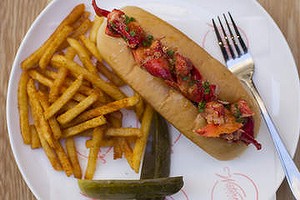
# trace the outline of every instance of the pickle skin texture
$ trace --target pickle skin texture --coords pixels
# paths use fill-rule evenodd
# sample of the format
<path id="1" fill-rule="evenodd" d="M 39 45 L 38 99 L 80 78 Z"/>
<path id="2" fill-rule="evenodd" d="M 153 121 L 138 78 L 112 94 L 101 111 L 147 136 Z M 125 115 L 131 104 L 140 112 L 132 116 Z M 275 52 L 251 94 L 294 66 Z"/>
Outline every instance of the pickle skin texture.
<path id="1" fill-rule="evenodd" d="M 183 185 L 183 176 L 178 176 L 176 177 L 171 177 L 150 179 L 136 180 L 90 180 L 78 179 L 78 183 L 79 187 L 83 194 L 87 196 L 92 198 L 103 199 L 123 199 L 146 198 L 153 198 L 167 196 L 177 193 L 181 189 Z"/>

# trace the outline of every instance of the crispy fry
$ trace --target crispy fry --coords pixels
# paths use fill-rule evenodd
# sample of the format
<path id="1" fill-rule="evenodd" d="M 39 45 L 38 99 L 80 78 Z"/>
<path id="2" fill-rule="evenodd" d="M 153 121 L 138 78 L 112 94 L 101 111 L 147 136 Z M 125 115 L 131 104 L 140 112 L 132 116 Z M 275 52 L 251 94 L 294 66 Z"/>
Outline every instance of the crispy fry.
<path id="1" fill-rule="evenodd" d="M 84 20 L 80 26 L 76 29 L 74 31 L 71 35 L 70 37 L 77 39 L 78 39 L 79 36 L 84 34 L 88 31 L 92 24 L 91 20 L 88 18 Z"/>
<path id="2" fill-rule="evenodd" d="M 31 139 L 31 148 L 34 149 L 39 148 L 41 147 L 41 143 L 36 129 L 34 125 L 30 125 Z"/>
<path id="3" fill-rule="evenodd" d="M 153 108 L 148 104 L 147 104 L 143 115 L 142 122 L 141 126 L 142 136 L 138 138 L 137 139 L 134 146 L 132 158 L 131 162 L 131 166 L 133 170 L 137 173 L 138 173 L 140 167 L 142 156 L 144 152 L 148 137 L 152 119 L 153 113 Z"/>
<path id="4" fill-rule="evenodd" d="M 57 155 L 55 151 L 49 145 L 43 136 L 42 130 L 40 128 L 36 127 L 37 128 L 37 132 L 42 146 L 44 151 L 50 162 L 52 166 L 55 170 L 60 171 L 62 170 L 62 167 L 59 160 Z"/>
<path id="5" fill-rule="evenodd" d="M 84 11 L 80 18 L 74 23 L 72 25 L 73 28 L 76 29 L 88 18 L 89 18 L 90 14 L 90 12 L 86 11 Z"/>
<path id="6" fill-rule="evenodd" d="M 104 17 L 95 16 L 92 26 L 90 30 L 89 38 L 91 42 L 92 41 L 94 43 L 96 43 L 97 35 L 99 27 L 100 27 L 104 20 Z"/>
<path id="7" fill-rule="evenodd" d="M 99 127 L 96 127 L 93 131 L 92 142 L 92 146 L 90 149 L 88 160 L 87 168 L 85 174 L 85 179 L 92 179 L 94 175 L 96 168 L 97 159 L 100 148 L 100 144 L 103 138 L 103 128 Z"/>
<path id="8" fill-rule="evenodd" d="M 59 68 L 58 71 L 57 76 L 56 76 L 52 86 L 50 89 L 49 94 L 49 100 L 50 102 L 54 102 L 59 96 L 59 95 L 61 88 L 63 85 L 68 73 L 68 70 L 65 68 Z M 65 56 L 69 59 L 73 59 L 75 57 L 76 53 L 75 49 L 71 48 L 73 47 L 68 47 L 66 51 L 66 52 Z"/>
<path id="9" fill-rule="evenodd" d="M 141 137 L 142 135 L 142 133 L 140 129 L 138 128 L 109 128 L 106 132 L 106 136 L 117 137 L 133 137 L 131 136 L 137 137 Z"/>
<path id="10" fill-rule="evenodd" d="M 59 159 L 63 169 L 68 177 L 72 175 L 73 173 L 72 165 L 71 164 L 67 155 L 64 150 L 59 141 L 55 140 L 55 146 L 56 146 L 55 150 L 57 155 Z"/>
<path id="11" fill-rule="evenodd" d="M 93 104 L 98 98 L 98 97 L 97 93 L 93 92 L 90 96 L 87 97 L 82 101 L 74 107 L 58 117 L 57 120 L 58 120 L 60 124 L 65 124 L 69 122 L 82 112 Z"/>
<path id="12" fill-rule="evenodd" d="M 63 67 L 67 68 L 73 73 L 78 76 L 83 75 L 85 79 L 90 81 L 91 82 L 97 87 L 113 98 L 117 100 L 123 99 L 127 96 L 116 87 L 104 81 L 98 76 L 94 74 L 83 68 L 79 65 L 73 61 L 66 59 L 64 56 L 56 55 L 52 57 L 51 64 L 57 67 Z"/>
<path id="13" fill-rule="evenodd" d="M 142 120 L 142 118 L 144 110 L 144 105 L 145 107 L 143 99 L 141 98 L 139 94 L 135 92 L 135 96 L 139 97 L 140 99 L 140 100 L 135 106 L 135 111 L 137 116 L 140 121 Z"/>
<path id="14" fill-rule="evenodd" d="M 53 86 L 53 80 L 50 79 L 42 74 L 36 70 L 29 70 L 29 74 L 33 79 L 38 81 L 40 83 L 50 88 Z M 86 98 L 85 97 L 85 96 L 77 92 L 71 97 L 75 100 L 79 102 Z M 64 93 L 68 88 L 67 88 L 64 86 L 62 86 L 61 91 L 62 92 Z M 80 89 L 85 92 L 86 92 L 86 89 L 81 87 L 84 87 L 81 85 L 78 90 L 79 91 Z M 75 82 L 73 82 L 69 84 L 71 85 Z M 83 82 L 82 83 L 83 85 Z"/>
<path id="15" fill-rule="evenodd" d="M 128 140 L 125 138 L 120 138 L 120 143 L 123 154 L 124 154 L 127 161 L 129 163 L 131 162 L 133 154 L 133 151 Z"/>
<path id="16" fill-rule="evenodd" d="M 27 85 L 29 78 L 28 73 L 25 71 L 26 72 L 22 72 L 19 82 L 18 89 L 18 100 L 19 116 L 21 132 L 24 144 L 30 144 L 31 142 L 31 132 L 29 126 L 29 114 L 27 90 Z"/>
<path id="17" fill-rule="evenodd" d="M 31 78 L 33 78 L 33 79 L 38 81 L 40 83 L 50 88 L 51 86 L 52 88 L 53 82 L 54 81 L 50 79 L 39 72 L 37 70 L 33 69 L 32 70 L 28 70 L 28 72 Z"/>
<path id="18" fill-rule="evenodd" d="M 116 128 L 121 128 L 122 126 L 123 119 L 123 115 L 121 111 L 119 110 L 114 112 L 113 112 L 108 115 L 106 115 L 108 119 L 108 121 L 111 125 L 111 127 Z"/>
<path id="19" fill-rule="evenodd" d="M 105 76 L 107 78 L 113 83 L 117 86 L 120 87 L 125 85 L 125 82 L 121 79 L 113 72 L 108 69 L 108 68 L 103 65 L 103 63 L 97 62 L 96 66 L 99 72 Z"/>
<path id="20" fill-rule="evenodd" d="M 54 139 L 56 139 L 56 140 L 60 138 L 62 134 L 61 129 L 55 117 L 53 116 L 48 119 L 48 122 L 52 131 Z M 48 109 L 50 105 L 46 94 L 40 91 L 39 92 L 39 99 L 42 106 L 44 110 Z"/>
<path id="21" fill-rule="evenodd" d="M 79 123 L 86 120 L 90 119 L 97 116 L 104 115 L 114 112 L 123 108 L 125 108 L 133 106 L 140 100 L 139 97 L 135 96 L 130 97 L 126 98 L 116 101 L 112 102 L 102 106 L 84 112 L 75 119 L 73 123 Z"/>
<path id="22" fill-rule="evenodd" d="M 43 73 L 38 75 L 46 75 L 43 77 L 49 77 L 48 80 L 50 80 L 48 83 L 50 85 L 52 81 L 52 86 L 51 84 L 50 92 L 53 90 L 58 90 L 57 93 L 58 91 L 57 97 L 65 88 L 71 85 L 74 81 L 72 78 L 68 77 L 63 77 L 64 76 L 68 74 L 68 70 L 65 68 L 59 68 L 59 70 L 57 74 L 56 72 L 49 70 L 45 70 Z M 91 88 L 89 82 L 88 82 L 84 80 L 78 91 L 83 94 L 88 96 L 89 95 L 93 93 L 94 89 L 95 88 Z M 61 85 L 55 85 L 55 83 L 58 79 L 60 83 L 61 81 Z M 41 77 L 38 77 L 35 79 L 39 78 L 43 78 Z M 51 92 L 49 95 L 49 99 L 51 94 Z M 54 79 L 54 81 L 51 80 L 52 79 Z M 53 101 L 48 100 L 51 102 Z M 33 77 L 35 77 L 34 75 Z M 61 75 L 62 77 L 60 77 Z M 50 77 L 51 79 L 49 79 Z M 65 73 L 66 71 L 66 74 Z"/>
<path id="23" fill-rule="evenodd" d="M 114 160 L 119 159 L 123 157 L 123 152 L 121 144 L 121 138 L 117 138 L 114 140 L 113 151 L 113 158 Z"/>
<path id="24" fill-rule="evenodd" d="M 80 35 L 82 36 L 79 36 L 80 41 L 81 41 L 87 50 L 100 62 L 102 62 L 102 57 L 100 53 L 95 44 L 86 37 L 84 35 Z"/>
<path id="25" fill-rule="evenodd" d="M 63 137 L 69 137 L 80 133 L 88 129 L 94 128 L 98 126 L 100 126 L 106 123 L 106 121 L 105 117 L 101 116 L 94 118 L 90 120 L 84 122 L 75 126 L 68 128 L 63 131 Z"/>
<path id="26" fill-rule="evenodd" d="M 68 102 L 76 93 L 80 86 L 81 86 L 83 78 L 81 74 L 75 82 L 60 96 L 46 111 L 45 109 L 45 115 L 46 119 L 48 119 L 54 115 L 58 112 L 60 108 L 62 108 L 64 104 Z"/>
<path id="27" fill-rule="evenodd" d="M 72 137 L 68 137 L 70 138 L 67 138 L 65 143 L 66 145 L 66 147 L 67 153 L 71 162 L 73 169 L 73 171 L 74 177 L 79 179 L 82 178 L 82 173 L 80 165 L 78 159 L 76 147 L 74 138 Z"/>
<path id="28" fill-rule="evenodd" d="M 80 43 L 80 42 L 72 38 L 68 38 L 67 40 L 71 47 L 75 49 L 81 61 L 85 67 L 86 69 L 95 74 L 97 73 L 96 67 L 94 66 L 86 49 Z"/>
<path id="29" fill-rule="evenodd" d="M 59 70 L 57 76 L 52 85 L 52 87 L 50 87 L 49 96 L 49 100 L 50 102 L 54 102 L 59 96 L 60 91 L 61 87 L 62 86 L 67 75 L 67 69 L 63 68 L 59 68 Z"/>
<path id="30" fill-rule="evenodd" d="M 66 51 L 65 56 L 67 59 L 73 60 L 76 55 L 76 50 L 74 48 L 70 47 L 68 47 Z"/>
<path id="31" fill-rule="evenodd" d="M 100 147 L 112 147 L 114 144 L 115 140 L 110 138 L 103 138 L 103 140 L 101 140 L 100 145 Z M 87 139 L 85 146 L 86 144 L 86 148 L 91 148 L 93 145 L 92 139 L 88 140 Z"/>
<path id="32" fill-rule="evenodd" d="M 23 70 L 26 70 L 31 68 L 36 67 L 40 59 L 43 55 L 45 51 L 52 42 L 53 40 L 64 26 L 69 25 L 73 23 L 81 16 L 84 11 L 85 7 L 84 4 L 80 4 L 76 6 L 70 13 L 60 24 L 48 39 L 34 52 L 21 63 L 21 66 Z"/>
<path id="33" fill-rule="evenodd" d="M 71 109 L 78 104 L 78 102 L 72 99 L 73 100 L 68 101 L 58 112 L 57 114 L 60 115 L 66 112 L 70 109 Z"/>
<path id="34" fill-rule="evenodd" d="M 33 79 L 30 79 L 28 82 L 27 86 L 27 90 L 32 113 L 33 113 L 33 117 L 35 125 L 37 129 L 37 131 L 43 134 L 43 136 L 50 146 L 50 147 L 55 148 L 53 136 L 49 125 L 46 119 L 45 118 L 42 106 L 41 106 L 38 94 L 37 94 Z"/>
<path id="35" fill-rule="evenodd" d="M 45 69 L 48 65 L 49 64 L 51 59 L 53 55 L 56 51 L 58 48 L 68 36 L 71 32 L 73 29 L 73 28 L 69 26 L 66 26 L 62 28 L 61 31 L 58 32 L 56 37 L 54 38 L 53 39 L 51 43 L 45 50 L 45 51 L 42 56 L 39 62 L 39 66 L 43 69 Z"/>

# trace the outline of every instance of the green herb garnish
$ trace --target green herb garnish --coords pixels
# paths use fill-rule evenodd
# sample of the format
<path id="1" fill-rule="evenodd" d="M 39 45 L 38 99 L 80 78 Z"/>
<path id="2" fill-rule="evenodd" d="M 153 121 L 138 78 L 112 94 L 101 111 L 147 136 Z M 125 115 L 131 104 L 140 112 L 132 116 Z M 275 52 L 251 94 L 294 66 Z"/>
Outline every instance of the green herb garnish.
<path id="1" fill-rule="evenodd" d="M 199 101 L 198 108 L 198 112 L 202 113 L 202 111 L 203 113 L 206 105 L 206 102 L 205 101 L 201 101 L 200 103 Z"/>
<path id="2" fill-rule="evenodd" d="M 145 39 L 142 41 L 142 45 L 145 47 L 149 47 L 151 45 L 154 38 L 152 35 L 147 35 Z"/>
<path id="3" fill-rule="evenodd" d="M 210 92 L 210 83 L 208 81 L 205 81 L 205 83 L 204 81 L 202 85 L 204 89 L 204 94 L 209 94 Z"/>
<path id="4" fill-rule="evenodd" d="M 130 23 L 131 22 L 135 21 L 136 20 L 132 17 L 128 17 L 130 16 L 125 15 L 125 23 L 126 25 Z"/>
<path id="5" fill-rule="evenodd" d="M 167 55 L 172 58 L 173 58 L 175 51 L 170 49 L 167 50 Z"/>
<path id="6" fill-rule="evenodd" d="M 132 30 L 131 29 L 130 34 L 133 38 L 136 34 L 136 32 Z"/>

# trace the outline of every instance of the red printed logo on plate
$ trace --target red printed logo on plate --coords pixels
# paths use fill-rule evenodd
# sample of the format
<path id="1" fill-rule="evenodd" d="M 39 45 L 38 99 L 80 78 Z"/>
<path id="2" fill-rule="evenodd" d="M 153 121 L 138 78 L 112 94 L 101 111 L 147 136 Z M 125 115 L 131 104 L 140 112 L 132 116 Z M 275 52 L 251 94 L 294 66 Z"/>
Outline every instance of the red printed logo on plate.
<path id="1" fill-rule="evenodd" d="M 224 167 L 221 173 L 216 173 L 216 179 L 217 179 L 214 184 L 211 191 L 211 200 L 216 200 L 220 199 L 225 200 L 246 200 L 250 199 L 253 200 L 257 200 L 258 198 L 258 188 L 254 181 L 247 175 L 243 173 L 237 172 L 231 172 L 230 168 L 228 167 Z"/>

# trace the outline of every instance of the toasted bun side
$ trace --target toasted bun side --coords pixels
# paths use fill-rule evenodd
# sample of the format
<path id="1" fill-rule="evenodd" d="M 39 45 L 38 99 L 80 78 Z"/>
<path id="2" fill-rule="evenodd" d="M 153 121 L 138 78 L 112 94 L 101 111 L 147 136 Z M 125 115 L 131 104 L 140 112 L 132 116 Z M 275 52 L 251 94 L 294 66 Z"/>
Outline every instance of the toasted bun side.
<path id="1" fill-rule="evenodd" d="M 105 35 L 106 22 L 99 28 L 97 46 L 104 59 L 113 69 L 116 73 L 153 106 L 153 108 L 157 111 L 189 139 L 212 156 L 220 160 L 227 160 L 235 158 L 245 150 L 246 145 L 237 143 L 229 143 L 222 139 L 210 138 L 202 137 L 193 132 L 195 126 L 194 122 L 198 114 L 197 108 L 191 102 L 178 92 L 172 89 L 161 80 L 153 76 L 138 66 L 135 61 L 130 50 L 121 38 L 115 38 Z M 236 77 L 220 63 L 212 57 L 203 49 L 177 29 L 153 15 L 137 7 L 125 7 L 123 10 L 127 15 L 135 18 L 146 32 L 153 35 L 156 38 L 163 38 L 162 41 L 166 46 L 176 49 L 191 60 L 203 76 L 212 83 L 217 85 L 220 90 L 220 99 L 232 102 L 236 101 L 242 98 L 246 99 L 257 114 L 255 118 L 256 130 L 258 129 L 260 121 L 259 116 L 259 111 L 253 100 Z M 204 119 L 200 119 L 199 124 L 199 128 L 206 124 Z"/>

